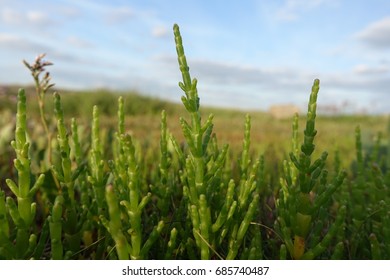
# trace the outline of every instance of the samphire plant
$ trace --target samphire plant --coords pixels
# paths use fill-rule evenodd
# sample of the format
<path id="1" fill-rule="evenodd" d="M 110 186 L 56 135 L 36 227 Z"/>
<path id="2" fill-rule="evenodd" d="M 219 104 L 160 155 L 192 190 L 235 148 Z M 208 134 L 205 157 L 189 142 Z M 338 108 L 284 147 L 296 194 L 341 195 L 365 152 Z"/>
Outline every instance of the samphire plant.
<path id="1" fill-rule="evenodd" d="M 243 122 L 244 131 L 241 150 L 237 153 L 232 152 L 228 144 L 220 146 L 217 135 L 214 131 L 214 114 L 204 118 L 197 89 L 197 80 L 191 77 L 178 24 L 173 26 L 173 31 L 182 81 L 178 84 L 184 94 L 181 99 L 186 113 L 178 120 L 183 138 L 176 137 L 169 130 L 166 111 L 161 111 L 160 138 L 155 145 L 144 143 L 131 133 L 126 123 L 125 98 L 118 97 L 116 127 L 101 124 L 101 112 L 98 106 L 94 106 L 90 120 L 68 119 L 59 93 L 53 93 L 53 113 L 47 110 L 46 97 L 53 86 L 50 75 L 45 68 L 53 64 L 40 55 L 33 64 L 25 63 L 33 77 L 36 89 L 40 120 L 29 127 L 26 93 L 23 89 L 19 90 L 13 143 L 14 173 L 1 173 L 6 183 L 0 191 L 0 259 L 203 259 L 389 259 L 390 225 L 389 219 L 390 139 L 383 155 L 382 134 L 379 134 L 371 153 L 363 150 L 360 127 L 356 128 L 356 158 L 349 171 L 342 169 L 340 152 L 336 151 L 334 161 L 329 160 L 327 151 L 318 156 L 315 145 L 317 100 L 319 89 L 319 80 L 314 81 L 309 100 L 303 140 L 299 137 L 299 115 L 293 117 L 291 151 L 283 162 L 279 162 L 268 153 L 258 154 L 251 146 L 252 119 L 248 114 Z"/>
<path id="2" fill-rule="evenodd" d="M 346 209 L 346 205 L 339 205 L 334 211 L 338 213 L 335 220 L 332 224 L 326 225 L 328 217 L 327 212 L 329 206 L 328 202 L 333 194 L 341 185 L 346 175 L 346 171 L 341 171 L 332 181 L 332 183 L 328 183 L 328 174 L 325 165 L 328 153 L 324 151 L 318 160 L 312 161 L 312 155 L 315 149 L 314 140 L 317 133 L 315 126 L 317 99 L 319 88 L 319 80 L 315 80 L 312 89 L 309 102 L 306 124 L 306 128 L 304 132 L 304 140 L 299 152 L 298 145 L 298 120 L 296 115 L 293 124 L 293 129 L 292 146 L 293 150 L 289 155 L 291 160 L 284 163 L 285 178 L 281 179 L 282 190 L 277 201 L 277 206 L 279 211 L 278 226 L 285 242 L 285 245 L 292 258 L 297 259 L 306 258 L 311 259 L 317 256 L 327 249 L 332 239 L 335 238 L 343 224 L 345 217 Z M 321 236 L 325 226 L 330 227 L 323 238 Z"/>

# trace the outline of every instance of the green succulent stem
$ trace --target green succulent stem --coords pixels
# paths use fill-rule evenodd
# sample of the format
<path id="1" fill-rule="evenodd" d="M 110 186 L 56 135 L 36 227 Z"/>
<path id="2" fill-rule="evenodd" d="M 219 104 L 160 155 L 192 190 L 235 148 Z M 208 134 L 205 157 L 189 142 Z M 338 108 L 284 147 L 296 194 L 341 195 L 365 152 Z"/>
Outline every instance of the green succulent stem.
<path id="1" fill-rule="evenodd" d="M 178 25 L 175 24 L 173 27 L 179 66 L 184 81 L 178 84 L 185 94 L 182 98 L 183 104 L 190 115 L 191 123 L 191 127 L 182 117 L 180 120 L 184 136 L 188 144 L 191 155 L 187 162 L 187 172 L 189 172 L 189 185 L 190 201 L 189 210 L 192 214 L 192 223 L 194 227 L 194 236 L 201 251 L 201 259 L 209 259 L 210 255 L 210 250 L 208 247 L 209 241 L 209 233 L 211 225 L 211 221 L 208 203 L 205 196 L 207 194 L 205 182 L 205 153 L 207 146 L 209 135 L 204 133 L 208 130 L 211 134 L 212 121 L 212 115 L 202 128 L 201 120 L 199 99 L 197 91 L 197 79 L 191 80 L 189 69 L 185 55 L 180 32 Z"/>
<path id="2" fill-rule="evenodd" d="M 327 176 L 328 172 L 324 169 L 328 153 L 324 151 L 318 160 L 313 161 L 312 156 L 315 149 L 314 141 L 317 131 L 315 127 L 316 119 L 317 100 L 319 89 L 319 80 L 315 79 L 313 84 L 310 96 L 306 121 L 306 127 L 304 131 L 304 138 L 300 153 L 299 154 L 297 142 L 298 119 L 296 114 L 293 121 L 292 150 L 290 157 L 291 162 L 285 162 L 285 180 L 281 180 L 282 190 L 281 197 L 278 201 L 278 208 L 280 212 L 280 216 L 279 221 L 281 228 L 284 228 L 281 235 L 285 237 L 286 247 L 293 259 L 300 259 L 309 255 L 318 256 L 322 251 L 319 249 L 325 240 L 318 240 L 319 243 L 314 247 L 313 252 L 308 246 L 307 241 L 311 231 L 315 228 L 322 232 L 320 223 L 315 223 L 320 211 L 328 202 L 331 198 L 334 192 L 339 189 L 346 175 L 345 171 L 341 171 L 331 184 L 327 184 Z M 329 231 L 326 238 L 333 238 L 337 228 L 341 226 L 341 222 L 337 220 L 334 224 L 336 229 Z M 317 241 L 317 236 L 312 238 Z"/>
<path id="3" fill-rule="evenodd" d="M 18 257 L 22 257 L 28 252 L 30 247 L 36 238 L 29 233 L 34 221 L 36 212 L 36 203 L 32 201 L 36 193 L 43 183 L 45 177 L 42 173 L 32 185 L 31 179 L 31 170 L 30 166 L 31 160 L 29 156 L 29 150 L 30 144 L 27 140 L 27 128 L 26 105 L 26 97 L 24 89 L 20 89 L 18 92 L 18 96 L 15 133 L 15 140 L 11 142 L 16 154 L 16 158 L 14 161 L 14 165 L 18 173 L 18 182 L 16 183 L 10 179 L 6 179 L 6 183 L 17 199 L 17 207 L 13 198 L 7 196 L 6 203 L 11 217 L 17 228 L 16 241 L 16 253 Z"/>
<path id="4" fill-rule="evenodd" d="M 52 215 L 48 217 L 50 230 L 51 245 L 52 259 L 56 260 L 60 260 L 63 259 L 63 254 L 62 231 L 62 215 L 64 200 L 62 196 L 60 195 L 61 196 L 57 196 L 52 210 Z"/>

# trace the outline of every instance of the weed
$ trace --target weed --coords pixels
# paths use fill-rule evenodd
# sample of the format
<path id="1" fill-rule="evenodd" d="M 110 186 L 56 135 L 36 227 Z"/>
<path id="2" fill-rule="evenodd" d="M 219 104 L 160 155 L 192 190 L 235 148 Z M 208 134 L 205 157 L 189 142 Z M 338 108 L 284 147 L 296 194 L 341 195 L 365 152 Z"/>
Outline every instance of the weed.
<path id="1" fill-rule="evenodd" d="M 131 116 L 133 122 L 127 122 L 125 116 L 133 113 L 134 107 L 119 96 L 117 109 L 105 101 L 103 106 L 93 106 L 88 117 L 67 119 L 65 103 L 59 93 L 53 93 L 52 106 L 46 97 L 52 85 L 50 75 L 44 68 L 53 64 L 44 60 L 41 54 L 32 65 L 24 62 L 33 76 L 38 102 L 40 123 L 34 123 L 34 131 L 29 132 L 26 93 L 22 89 L 18 93 L 14 139 L 11 144 L 15 172 L 0 171 L 9 189 L 0 190 L 0 259 L 7 259 L 302 259 L 389 259 L 390 234 L 388 186 L 390 182 L 390 127 L 385 134 L 378 134 L 372 148 L 365 149 L 360 126 L 355 131 L 355 157 L 353 161 L 341 150 L 336 149 L 334 161 L 328 160 L 328 152 L 317 153 L 324 147 L 329 151 L 334 148 L 317 135 L 317 99 L 319 91 L 319 80 L 314 81 L 309 99 L 306 119 L 293 116 L 291 139 L 281 139 L 286 143 L 265 148 L 265 136 L 254 139 L 253 132 L 266 134 L 270 122 L 286 123 L 263 115 L 247 114 L 243 122 L 243 134 L 233 134 L 241 145 L 219 145 L 230 137 L 220 137 L 228 130 L 215 132 L 220 120 L 211 113 L 203 120 L 206 111 L 201 105 L 197 89 L 197 80 L 191 78 L 178 25 L 174 25 L 173 30 L 182 81 L 178 83 L 184 94 L 181 99 L 184 108 L 175 112 L 181 115 L 178 122 L 170 126 L 174 119 L 171 107 L 161 112 L 160 125 L 151 123 L 147 117 Z M 153 136 L 149 142 L 140 140 L 128 129 L 151 124 L 158 128 L 160 135 L 159 141 Z M 117 120 L 108 119 L 103 115 L 117 110 Z M 299 128 L 300 122 L 306 122 L 301 142 Z M 279 147 L 285 147 L 291 153 L 278 152 Z M 382 145 L 387 134 L 388 144 Z M 286 128 L 278 136 L 286 135 Z M 159 109 L 162 103 L 153 103 Z M 1 130 L 11 131 L 7 126 Z"/>

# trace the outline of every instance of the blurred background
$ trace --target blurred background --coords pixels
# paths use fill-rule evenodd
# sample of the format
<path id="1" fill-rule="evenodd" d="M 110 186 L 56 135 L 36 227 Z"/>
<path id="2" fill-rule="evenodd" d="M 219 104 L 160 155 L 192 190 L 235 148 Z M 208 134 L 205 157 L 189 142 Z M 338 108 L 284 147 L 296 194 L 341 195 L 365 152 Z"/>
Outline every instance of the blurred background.
<path id="1" fill-rule="evenodd" d="M 131 90 L 160 99 L 179 102 L 182 93 L 177 84 L 181 78 L 177 63 L 172 27 L 174 23 L 179 24 L 192 77 L 199 79 L 199 92 L 202 105 L 264 111 L 277 109 L 286 110 L 305 110 L 312 83 L 315 78 L 322 80 L 319 101 L 321 112 L 329 114 L 390 114 L 390 0 L 287 0 L 265 1 L 260 0 L 238 1 L 144 1 L 140 0 L 126 1 L 59 0 L 55 1 L 0 0 L 0 85 L 26 85 L 32 82 L 30 75 L 22 63 L 23 58 L 32 63 L 38 53 L 47 53 L 46 58 L 54 63 L 50 70 L 53 81 L 58 88 L 73 90 L 98 89 L 121 90 Z"/>

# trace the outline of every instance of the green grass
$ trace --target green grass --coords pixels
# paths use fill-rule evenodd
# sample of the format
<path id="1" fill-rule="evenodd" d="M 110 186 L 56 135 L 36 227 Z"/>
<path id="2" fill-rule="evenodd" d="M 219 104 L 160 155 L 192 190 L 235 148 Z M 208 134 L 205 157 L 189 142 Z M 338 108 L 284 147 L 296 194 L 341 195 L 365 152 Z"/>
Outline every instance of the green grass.
<path id="1" fill-rule="evenodd" d="M 308 96 L 308 114 L 278 121 L 265 112 L 248 112 L 203 107 L 197 91 L 197 82 L 189 73 L 179 28 L 175 25 L 174 34 L 182 80 L 179 85 L 183 91 L 182 106 L 130 93 L 115 93 L 104 91 L 53 93 L 46 67 L 51 65 L 40 56 L 33 64 L 26 64 L 33 75 L 35 87 L 24 90 L 9 89 L 1 102 L 0 138 L 0 259 L 292 259 L 389 259 L 390 253 L 387 245 L 390 241 L 389 203 L 390 129 L 387 118 L 379 116 L 350 116 L 324 117 L 316 115 L 319 80 L 314 81 L 312 91 Z"/>

